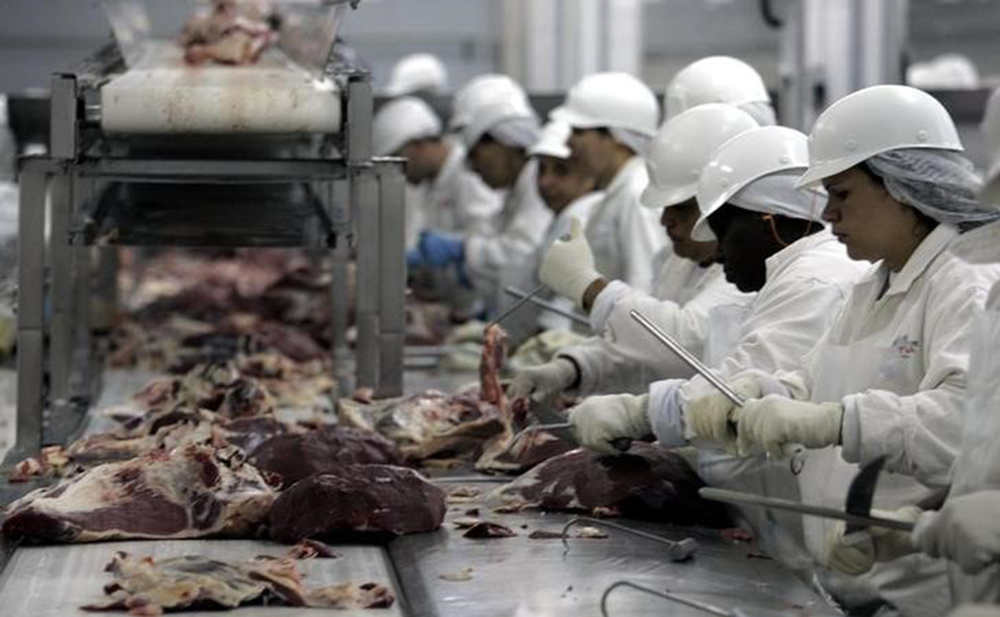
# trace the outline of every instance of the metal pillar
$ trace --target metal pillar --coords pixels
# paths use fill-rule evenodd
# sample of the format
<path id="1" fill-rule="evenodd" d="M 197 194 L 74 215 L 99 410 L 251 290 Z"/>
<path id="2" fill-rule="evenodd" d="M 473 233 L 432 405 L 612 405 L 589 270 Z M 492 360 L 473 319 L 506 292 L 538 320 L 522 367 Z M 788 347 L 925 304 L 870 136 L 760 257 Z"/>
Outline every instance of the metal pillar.
<path id="1" fill-rule="evenodd" d="M 44 237 L 45 227 L 45 204 L 48 174 L 42 161 L 27 159 L 23 164 L 20 178 L 18 292 L 18 342 L 17 363 L 18 377 L 17 394 L 16 441 L 6 460 L 16 461 L 37 452 L 41 445 L 44 401 L 44 289 L 45 255 Z"/>
<path id="2" fill-rule="evenodd" d="M 75 251 L 67 242 L 70 212 L 70 205 L 74 199 L 74 176 L 59 174 L 52 179 L 50 209 L 51 222 L 49 242 L 50 254 L 50 305 L 51 309 L 50 326 L 50 400 L 52 413 L 62 414 L 70 401 L 69 386 L 72 355 L 74 351 L 73 340 L 73 328 L 77 325 L 73 319 L 75 298 L 73 281 L 75 273 L 74 255 Z"/>
<path id="3" fill-rule="evenodd" d="M 379 299 L 378 305 L 379 327 L 379 367 L 376 394 L 384 397 L 401 395 L 403 383 L 403 354 L 406 318 L 405 295 L 406 268 L 405 253 L 405 184 L 402 160 L 378 163 L 379 195 L 379 248 L 378 275 Z"/>

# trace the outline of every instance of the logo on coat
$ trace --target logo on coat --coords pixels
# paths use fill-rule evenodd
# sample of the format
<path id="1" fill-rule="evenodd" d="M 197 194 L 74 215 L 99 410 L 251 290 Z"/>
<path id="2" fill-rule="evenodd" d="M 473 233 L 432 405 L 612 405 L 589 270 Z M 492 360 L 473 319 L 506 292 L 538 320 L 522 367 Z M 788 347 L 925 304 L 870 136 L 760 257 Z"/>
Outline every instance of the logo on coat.
<path id="1" fill-rule="evenodd" d="M 896 338 L 892 344 L 892 349 L 895 350 L 900 358 L 907 359 L 913 356 L 920 348 L 920 342 L 914 339 L 909 339 L 907 335 L 903 334 Z"/>

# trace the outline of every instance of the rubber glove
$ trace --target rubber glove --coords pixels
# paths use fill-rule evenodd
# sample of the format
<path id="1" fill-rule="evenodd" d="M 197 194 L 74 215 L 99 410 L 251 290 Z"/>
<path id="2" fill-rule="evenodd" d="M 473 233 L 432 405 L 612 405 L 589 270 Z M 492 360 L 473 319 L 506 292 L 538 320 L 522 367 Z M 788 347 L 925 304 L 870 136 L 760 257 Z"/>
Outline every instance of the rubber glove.
<path id="1" fill-rule="evenodd" d="M 992 564 L 1000 561 L 1000 489 L 972 493 L 949 499 L 940 511 L 921 520 L 914 532 L 914 539 L 919 548 L 932 557 L 942 557 L 955 562 L 968 574 L 976 574 Z"/>
<path id="2" fill-rule="evenodd" d="M 698 439 L 715 442 L 724 445 L 728 451 L 734 451 L 736 446 L 736 416 L 740 408 L 727 397 L 718 391 L 696 398 L 689 403 L 684 417 L 685 423 L 685 435 L 689 440 Z M 763 396 L 762 388 L 758 381 L 752 377 L 740 377 L 730 382 L 730 388 L 744 400 L 758 399 Z"/>
<path id="3" fill-rule="evenodd" d="M 610 442 L 619 438 L 641 439 L 652 433 L 651 425 L 648 415 L 648 395 L 636 396 L 628 394 L 597 396 L 590 397 L 570 411 L 569 418 L 574 435 L 581 445 L 602 454 L 620 454 Z"/>
<path id="4" fill-rule="evenodd" d="M 789 444 L 800 444 L 808 448 L 822 448 L 840 443 L 843 408 L 840 403 L 816 403 L 800 401 L 777 395 L 770 395 L 761 399 L 749 401 L 741 408 L 737 418 L 738 440 L 737 446 L 740 454 L 745 456 L 755 452 L 755 446 L 762 447 L 772 458 L 781 459 L 784 455 L 784 445 Z"/>
<path id="5" fill-rule="evenodd" d="M 1000 606 L 983 604 L 963 604 L 948 614 L 948 617 L 1000 617 Z"/>
<path id="6" fill-rule="evenodd" d="M 560 393 L 571 387 L 578 378 L 576 365 L 570 360 L 563 358 L 558 358 L 543 365 L 527 368 L 517 372 L 506 391 L 508 399 L 512 401 L 530 396 L 536 400 L 541 400 Z"/>
<path id="7" fill-rule="evenodd" d="M 577 218 L 571 220 L 571 230 L 569 240 L 556 240 L 543 257 L 539 272 L 540 280 L 559 294 L 573 300 L 581 309 L 584 294 L 589 286 L 601 276 L 596 269 L 593 253 L 584 235 L 582 222 Z"/>
<path id="8" fill-rule="evenodd" d="M 839 521 L 834 525 L 828 528 L 824 551 L 826 565 L 832 569 L 849 575 L 856 576 L 869 571 L 875 563 L 894 560 L 917 551 L 911 532 L 875 527 L 845 535 L 845 522 Z M 872 509 L 872 515 L 877 517 L 907 522 L 916 522 L 922 513 L 921 509 L 915 506 L 906 506 L 897 510 L 887 511 Z"/>
<path id="9" fill-rule="evenodd" d="M 406 255 L 408 268 L 410 269 L 426 267 L 423 257 L 418 249 L 414 248 L 407 251 Z"/>
<path id="10" fill-rule="evenodd" d="M 443 267 L 464 262 L 464 243 L 461 237 L 428 230 L 423 230 L 420 235 L 418 243 L 418 249 L 425 265 L 432 267 Z"/>

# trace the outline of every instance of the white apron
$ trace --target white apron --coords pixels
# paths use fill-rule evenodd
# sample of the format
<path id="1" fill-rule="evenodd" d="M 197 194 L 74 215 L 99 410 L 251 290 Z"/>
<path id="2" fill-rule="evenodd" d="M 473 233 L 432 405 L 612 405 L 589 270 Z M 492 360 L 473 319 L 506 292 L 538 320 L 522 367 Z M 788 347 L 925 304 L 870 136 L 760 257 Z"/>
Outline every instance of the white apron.
<path id="1" fill-rule="evenodd" d="M 819 567 L 819 577 L 825 588 L 849 609 L 882 599 L 906 617 L 931 617 L 945 615 L 951 605 L 951 597 L 945 576 L 946 566 L 942 560 L 933 560 L 922 554 L 915 554 L 890 562 L 876 565 L 871 571 L 858 577 L 850 577 Z M 918 384 L 907 379 L 898 355 L 890 349 L 856 344 L 846 346 L 823 343 L 809 353 L 815 358 L 811 372 L 815 380 L 812 391 L 812 402 L 837 401 L 847 395 L 872 389 L 887 390 L 902 395 L 913 394 Z M 798 477 L 802 502 L 843 509 L 848 487 L 860 467 L 842 460 L 840 446 L 808 451 L 803 470 Z M 915 503 L 933 491 L 908 476 L 884 472 L 879 479 L 873 506 L 882 509 L 892 509 Z M 807 550 L 818 560 L 822 560 L 826 530 L 836 521 L 813 517 L 802 517 Z"/>

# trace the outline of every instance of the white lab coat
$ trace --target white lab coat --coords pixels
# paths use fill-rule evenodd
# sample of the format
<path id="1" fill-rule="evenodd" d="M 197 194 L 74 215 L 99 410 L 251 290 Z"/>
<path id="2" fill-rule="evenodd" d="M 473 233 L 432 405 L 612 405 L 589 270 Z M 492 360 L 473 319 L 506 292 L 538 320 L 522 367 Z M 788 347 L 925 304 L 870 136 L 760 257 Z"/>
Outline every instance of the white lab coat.
<path id="1" fill-rule="evenodd" d="M 505 199 L 503 207 L 496 217 L 493 227 L 497 231 L 487 234 L 474 234 L 466 238 L 464 253 L 467 275 L 473 282 L 480 297 L 485 301 L 488 312 L 495 313 L 516 300 L 503 292 L 505 286 L 529 289 L 536 276 L 536 253 L 553 218 L 551 211 L 547 208 L 538 193 L 536 184 L 537 161 L 531 159 L 525 165 Z"/>
<path id="2" fill-rule="evenodd" d="M 723 307 L 712 314 L 712 330 L 704 352 L 705 362 L 725 379 L 752 368 L 768 371 L 798 368 L 803 354 L 810 350 L 826 330 L 854 284 L 866 270 L 865 265 L 849 259 L 843 246 L 825 229 L 799 240 L 767 259 L 766 282 L 744 311 Z M 799 499 L 798 488 L 787 462 L 769 462 L 763 457 L 736 458 L 717 450 L 698 449 L 699 475 L 710 485 L 794 500 Z M 699 375 L 689 380 L 667 380 L 654 383 L 649 388 L 649 414 L 653 429 L 661 444 L 673 447 L 687 444 L 682 412 L 692 399 L 715 390 Z M 812 566 L 802 547 L 800 516 L 741 507 L 741 516 L 750 525 L 764 550 L 794 570 L 808 574 Z"/>
<path id="3" fill-rule="evenodd" d="M 754 295 L 741 293 L 736 287 L 726 281 L 722 267 L 716 264 L 704 267 L 689 259 L 678 257 L 671 248 L 665 248 L 656 260 L 662 264 L 651 295 L 640 292 L 620 281 L 613 281 L 596 297 L 590 316 L 592 330 L 600 335 L 563 351 L 558 354 L 571 358 L 581 370 L 580 392 L 587 394 L 619 392 L 645 392 L 650 382 L 660 379 L 691 376 L 694 372 L 665 348 L 629 317 L 629 310 L 637 309 L 675 338 L 691 352 L 701 359 L 710 326 L 710 314 L 713 307 L 735 304 L 746 305 Z"/>
<path id="4" fill-rule="evenodd" d="M 658 252 L 670 244 L 658 221 L 661 212 L 641 206 L 639 196 L 648 183 L 648 175 L 642 158 L 634 155 L 624 165 L 606 188 L 604 199 L 594 206 L 585 230 L 585 235 L 594 255 L 597 272 L 609 280 L 621 280 L 639 291 L 646 292 L 650 290 L 654 275 L 654 259 Z"/>
<path id="5" fill-rule="evenodd" d="M 590 212 L 594 206 L 602 200 L 604 196 L 603 192 L 590 192 L 578 198 L 572 202 L 556 215 L 549 227 L 536 254 L 534 286 L 540 284 L 537 275 L 538 269 L 544 256 L 555 241 L 565 235 L 569 234 L 572 219 L 579 219 L 584 225 L 588 221 Z M 547 330 L 572 330 L 572 322 L 566 317 L 532 306 L 532 310 L 537 316 L 536 320 L 540 329 Z M 560 296 L 547 287 L 538 296 L 568 311 L 575 311 L 575 305 L 570 299 Z"/>
<path id="6" fill-rule="evenodd" d="M 966 414 L 960 449 L 953 469 L 950 497 L 963 495 L 979 491 L 1000 489 L 1000 390 L 997 386 L 997 377 L 1000 373 L 1000 284 L 994 284 L 987 299 L 985 311 L 978 316 L 973 331 L 966 401 Z M 953 598 L 956 603 L 973 602 L 1000 604 L 1000 565 L 993 565 L 976 576 L 965 574 L 957 565 L 949 564 L 949 573 Z M 975 242 L 975 261 L 1000 264 L 1000 224 L 992 224 L 990 228 L 964 234 L 953 246 L 966 242 Z M 978 232 L 985 232 L 984 236 L 978 237 Z"/>
<path id="7" fill-rule="evenodd" d="M 959 447 L 973 321 L 982 309 L 990 286 L 1000 277 L 1000 265 L 973 266 L 962 261 L 945 249 L 958 235 L 954 228 L 941 224 L 924 240 L 880 297 L 889 273 L 884 263 L 876 266 L 857 284 L 828 332 L 802 360 L 801 369 L 775 374 L 794 398 L 819 402 L 838 401 L 843 403 L 842 446 L 810 451 L 799 479 L 803 502 L 842 508 L 848 485 L 862 464 L 884 455 L 888 473 L 880 479 L 873 506 L 888 509 L 914 503 L 946 484 Z M 826 587 L 849 605 L 857 598 L 881 598 L 905 616 L 943 615 L 951 605 L 944 562 L 917 553 L 891 562 L 878 564 L 866 575 L 848 578 L 831 571 L 818 571 Z M 806 516 L 803 521 L 807 548 L 815 558 L 822 559 L 825 534 L 832 522 Z"/>
<path id="8" fill-rule="evenodd" d="M 492 233 L 503 203 L 502 194 L 489 188 L 476 173 L 465 166 L 466 152 L 464 145 L 456 142 L 449 142 L 451 149 L 438 175 L 431 181 L 425 184 L 425 194 L 423 201 L 426 214 L 425 228 L 464 235 L 488 235 Z"/>

